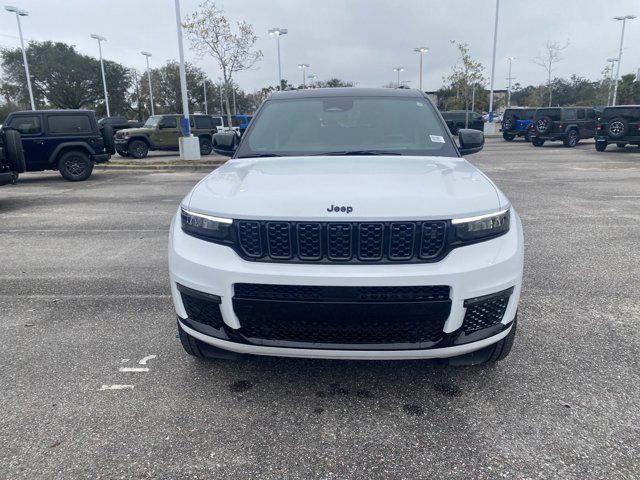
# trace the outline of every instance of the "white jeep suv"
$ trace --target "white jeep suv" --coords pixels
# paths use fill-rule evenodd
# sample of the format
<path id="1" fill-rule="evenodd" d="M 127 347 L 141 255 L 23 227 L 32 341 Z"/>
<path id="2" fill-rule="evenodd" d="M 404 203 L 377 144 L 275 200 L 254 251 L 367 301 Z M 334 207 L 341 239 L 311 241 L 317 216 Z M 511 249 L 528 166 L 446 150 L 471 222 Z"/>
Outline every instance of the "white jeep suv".
<path id="1" fill-rule="evenodd" d="M 344 88 L 278 92 L 263 103 L 229 162 L 203 179 L 185 196 L 171 225 L 169 255 L 171 287 L 182 345 L 189 354 L 205 358 L 222 358 L 244 354 L 343 359 L 410 359 L 449 358 L 452 363 L 475 364 L 500 360 L 508 354 L 514 341 L 523 267 L 523 237 L 520 219 L 502 192 L 480 171 L 461 157 L 483 148 L 483 133 L 460 129 L 457 147 L 438 112 L 422 92 L 416 90 Z"/>

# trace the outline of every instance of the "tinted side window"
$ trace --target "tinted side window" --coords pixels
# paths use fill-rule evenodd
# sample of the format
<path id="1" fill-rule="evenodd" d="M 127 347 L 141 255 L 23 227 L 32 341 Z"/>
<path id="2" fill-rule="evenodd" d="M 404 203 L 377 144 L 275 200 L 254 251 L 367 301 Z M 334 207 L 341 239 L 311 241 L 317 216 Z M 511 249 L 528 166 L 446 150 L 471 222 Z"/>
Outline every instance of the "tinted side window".
<path id="1" fill-rule="evenodd" d="M 212 120 L 212 125 L 216 127 L 218 126 L 222 126 L 222 119 L 218 117 L 214 117 L 210 120 Z"/>
<path id="2" fill-rule="evenodd" d="M 177 128 L 177 119 L 174 117 L 164 117 L 160 123 L 164 128 Z"/>
<path id="3" fill-rule="evenodd" d="M 577 111 L 577 119 L 582 120 L 583 120 L 586 118 L 585 111 L 586 110 L 580 109 L 578 110 Z"/>
<path id="4" fill-rule="evenodd" d="M 198 129 L 212 129 L 213 125 L 212 118 L 207 116 L 196 116 L 194 117 L 195 121 L 195 127 Z"/>
<path id="5" fill-rule="evenodd" d="M 566 109 L 564 112 L 564 120 L 569 121 L 578 119 L 577 118 L 577 113 L 576 109 Z"/>
<path id="6" fill-rule="evenodd" d="M 91 123 L 87 115 L 49 115 L 47 118 L 47 122 L 49 133 L 54 134 L 71 134 L 92 133 Z"/>
<path id="7" fill-rule="evenodd" d="M 588 119 L 593 119 L 597 118 L 597 114 L 595 110 L 593 109 L 586 109 L 586 115 Z"/>
<path id="8" fill-rule="evenodd" d="M 17 130 L 22 134 L 33 134 L 40 133 L 41 130 L 40 125 L 40 118 L 37 116 L 15 116 L 11 121 L 9 126 Z"/>

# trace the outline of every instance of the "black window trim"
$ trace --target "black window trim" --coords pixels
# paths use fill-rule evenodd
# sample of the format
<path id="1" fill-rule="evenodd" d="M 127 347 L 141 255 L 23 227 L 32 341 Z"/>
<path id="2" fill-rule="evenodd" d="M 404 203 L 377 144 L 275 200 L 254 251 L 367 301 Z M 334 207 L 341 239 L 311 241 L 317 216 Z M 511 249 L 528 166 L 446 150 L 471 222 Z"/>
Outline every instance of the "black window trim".
<path id="1" fill-rule="evenodd" d="M 23 118 L 28 117 L 37 117 L 39 124 L 39 131 L 34 133 L 24 133 L 20 132 L 21 137 L 28 136 L 36 136 L 43 135 L 45 131 L 42 116 L 40 113 L 21 113 L 17 114 L 10 118 L 10 122 L 6 124 L 6 126 L 15 130 L 19 132 L 17 128 L 13 127 L 13 123 L 15 119 Z"/>

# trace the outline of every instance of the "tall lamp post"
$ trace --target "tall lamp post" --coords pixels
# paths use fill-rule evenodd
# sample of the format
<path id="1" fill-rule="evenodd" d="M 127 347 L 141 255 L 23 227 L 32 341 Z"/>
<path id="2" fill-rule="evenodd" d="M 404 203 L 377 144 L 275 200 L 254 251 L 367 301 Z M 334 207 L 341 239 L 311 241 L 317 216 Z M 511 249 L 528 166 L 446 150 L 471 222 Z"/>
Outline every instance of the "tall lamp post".
<path id="1" fill-rule="evenodd" d="M 278 68 L 278 90 L 282 90 L 282 75 L 281 64 L 280 41 L 280 37 L 288 33 L 288 29 L 284 28 L 273 28 L 268 30 L 268 35 L 276 37 L 277 41 L 277 46 Z"/>
<path id="2" fill-rule="evenodd" d="M 400 72 L 404 71 L 404 68 L 400 66 L 398 66 L 393 69 L 397 74 L 397 88 L 401 87 L 400 86 Z"/>
<path id="3" fill-rule="evenodd" d="M 31 106 L 32 110 L 36 110 L 34 98 L 32 88 L 27 58 L 21 26 L 20 16 L 28 16 L 28 11 L 19 9 L 17 7 L 11 6 L 5 6 L 5 10 L 10 12 L 15 13 L 17 21 L 22 52 L 25 72 L 27 83 Z"/>
<path id="4" fill-rule="evenodd" d="M 99 54 L 101 69 L 102 78 L 104 91 L 105 104 L 106 108 L 107 117 L 110 117 L 110 113 L 108 97 L 106 80 L 103 59 L 101 46 L 101 42 L 107 40 L 106 37 L 95 34 L 91 34 L 90 37 L 98 41 L 99 50 Z"/>
<path id="5" fill-rule="evenodd" d="M 494 89 L 495 66 L 496 54 L 497 42 L 498 28 L 499 6 L 500 0 L 496 0 L 495 18 L 494 29 L 493 48 L 492 61 L 490 83 L 489 115 L 489 122 L 484 126 L 488 126 L 489 130 L 485 133 L 495 134 L 495 125 L 493 122 L 494 113 L 493 111 Z"/>
<path id="6" fill-rule="evenodd" d="M 511 56 L 507 57 L 508 65 L 508 95 L 507 106 L 511 108 L 511 101 L 512 85 L 512 81 L 515 77 L 512 77 L 512 62 L 516 58 Z"/>
<path id="7" fill-rule="evenodd" d="M 318 77 L 317 75 L 313 74 L 309 75 L 309 77 L 311 81 L 311 84 L 315 89 L 316 85 L 316 81 Z"/>
<path id="8" fill-rule="evenodd" d="M 620 67 L 622 55 L 624 36 L 626 24 L 627 20 L 635 19 L 637 17 L 634 15 L 627 15 L 623 16 L 618 16 L 613 19 L 617 21 L 622 21 L 622 28 L 620 40 L 619 53 L 617 63 L 615 78 L 612 106 L 616 105 L 617 98 L 617 94 L 619 78 Z"/>
<path id="9" fill-rule="evenodd" d="M 179 139 L 179 148 L 181 160 L 197 160 L 201 158 L 200 153 L 199 139 L 193 136 L 190 129 L 186 73 L 185 66 L 181 16 L 180 9 L 180 0 L 175 0 L 175 11 L 179 59 L 179 66 L 181 93 L 183 112 L 183 118 L 181 118 L 181 129 L 183 134 Z"/>
<path id="10" fill-rule="evenodd" d="M 420 62 L 419 83 L 419 87 L 422 92 L 423 86 L 423 54 L 429 51 L 428 47 L 416 47 L 418 48 L 414 48 L 414 52 L 418 52 L 420 57 Z"/>
<path id="11" fill-rule="evenodd" d="M 207 83 L 206 75 L 203 75 L 203 84 L 204 102 L 204 106 L 205 114 L 208 114 L 208 109 L 207 94 L 207 90 L 206 81 Z"/>
<path id="12" fill-rule="evenodd" d="M 303 81 L 303 85 L 305 89 L 306 87 L 306 69 L 310 67 L 310 65 L 308 64 L 304 64 L 304 63 L 302 64 L 298 64 L 298 68 L 302 69 Z"/>
<path id="13" fill-rule="evenodd" d="M 609 75 L 609 84 L 608 93 L 607 105 L 608 107 L 611 103 L 612 97 L 613 79 L 615 63 L 619 60 L 616 58 L 609 58 L 608 57 L 607 62 L 612 64 L 611 65 Z"/>
<path id="14" fill-rule="evenodd" d="M 154 103 L 152 89 L 151 77 L 150 73 L 149 58 L 153 55 L 150 53 L 142 50 L 141 54 L 146 57 L 147 73 L 148 79 L 148 83 L 150 99 L 150 104 L 151 114 L 153 117 L 154 113 Z"/>

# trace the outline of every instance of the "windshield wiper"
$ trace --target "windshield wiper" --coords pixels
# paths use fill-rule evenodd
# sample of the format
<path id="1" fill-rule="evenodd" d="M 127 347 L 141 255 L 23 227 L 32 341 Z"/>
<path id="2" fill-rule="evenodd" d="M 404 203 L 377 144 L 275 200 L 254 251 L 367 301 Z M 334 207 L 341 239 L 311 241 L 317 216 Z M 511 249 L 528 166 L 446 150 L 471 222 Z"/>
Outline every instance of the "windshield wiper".
<path id="1" fill-rule="evenodd" d="M 402 155 L 397 152 L 386 151 L 382 150 L 352 150 L 350 151 L 335 151 L 312 154 L 314 156 L 372 156 L 383 155 Z"/>

